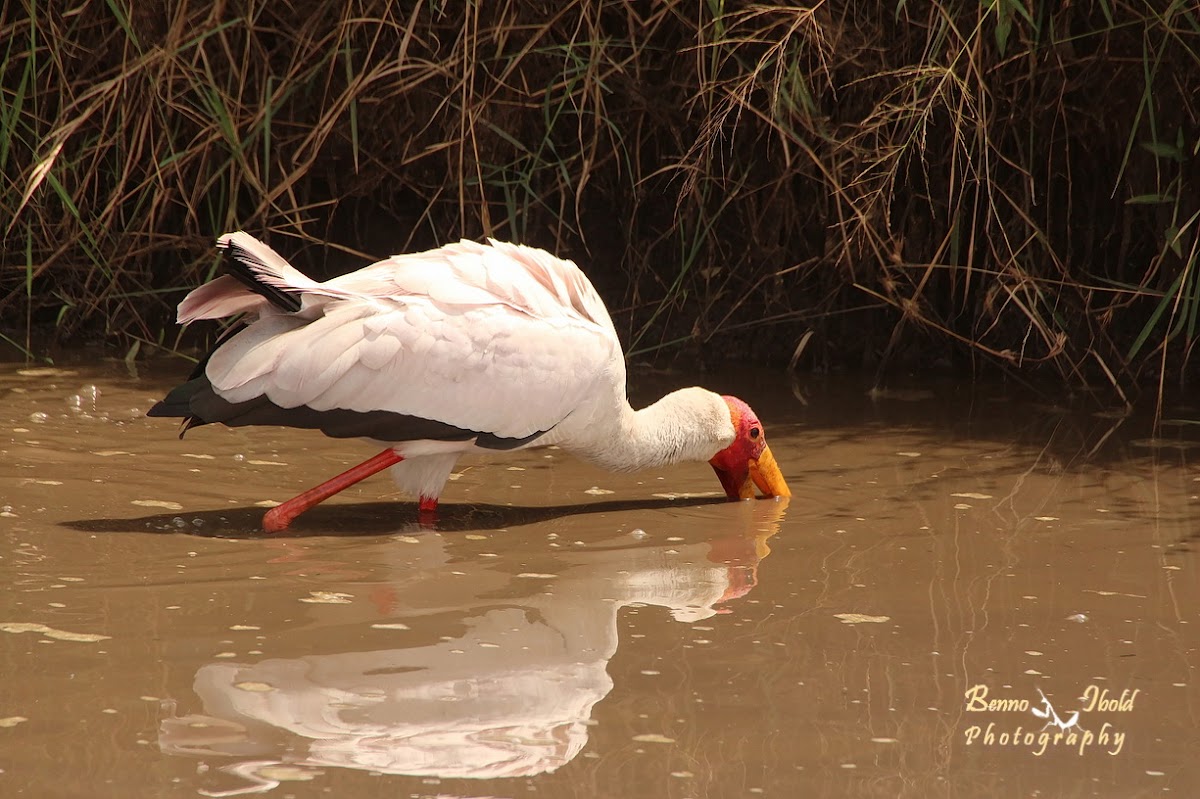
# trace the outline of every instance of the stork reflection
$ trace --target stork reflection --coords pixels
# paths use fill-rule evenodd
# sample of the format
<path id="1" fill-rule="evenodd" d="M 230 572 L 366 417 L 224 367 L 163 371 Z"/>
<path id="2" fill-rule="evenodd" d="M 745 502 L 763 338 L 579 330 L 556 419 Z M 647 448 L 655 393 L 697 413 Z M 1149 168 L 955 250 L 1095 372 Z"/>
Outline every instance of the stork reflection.
<path id="1" fill-rule="evenodd" d="M 691 623 L 714 616 L 758 585 L 758 568 L 786 510 L 786 500 L 746 502 L 733 509 L 739 529 L 701 542 L 650 543 L 622 535 L 581 548 L 553 550 L 553 569 L 540 573 L 520 571 L 499 559 L 450 560 L 445 537 L 429 536 L 404 550 L 412 558 L 392 583 L 373 592 L 371 603 L 355 603 L 379 614 L 363 621 L 374 636 L 396 642 L 389 648 L 264 659 L 254 663 L 212 662 L 199 668 L 193 683 L 204 713 L 169 717 L 161 722 L 159 742 L 163 752 L 181 755 L 234 757 L 238 762 L 221 767 L 248 780 L 242 787 L 209 794 L 222 796 L 267 791 L 279 785 L 279 769 L 353 768 L 388 774 L 446 778 L 526 777 L 554 771 L 575 758 L 586 745 L 592 708 L 614 688 L 606 667 L 619 645 L 618 612 L 632 605 L 664 607 L 677 622 Z"/>

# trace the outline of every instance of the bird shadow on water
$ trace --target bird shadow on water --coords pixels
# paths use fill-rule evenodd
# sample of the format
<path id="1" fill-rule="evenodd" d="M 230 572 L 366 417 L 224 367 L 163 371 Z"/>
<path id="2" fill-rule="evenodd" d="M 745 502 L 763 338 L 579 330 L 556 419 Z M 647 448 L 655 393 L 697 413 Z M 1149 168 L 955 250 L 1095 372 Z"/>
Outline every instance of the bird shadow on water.
<path id="1" fill-rule="evenodd" d="M 233 507 L 216 510 L 180 511 L 117 519 L 107 518 L 64 521 L 61 525 L 70 529 L 92 533 L 121 533 L 184 534 L 200 537 L 236 539 L 375 536 L 402 533 L 426 532 L 457 533 L 542 524 L 562 518 L 588 514 L 683 509 L 728 503 L 724 497 L 699 497 L 601 501 L 592 503 L 534 507 L 482 504 L 444 504 L 439 507 L 436 524 L 428 525 L 416 521 L 416 507 L 412 504 L 380 502 L 322 505 L 308 511 L 287 530 L 275 533 L 265 532 L 261 526 L 265 508 L 254 506 Z"/>

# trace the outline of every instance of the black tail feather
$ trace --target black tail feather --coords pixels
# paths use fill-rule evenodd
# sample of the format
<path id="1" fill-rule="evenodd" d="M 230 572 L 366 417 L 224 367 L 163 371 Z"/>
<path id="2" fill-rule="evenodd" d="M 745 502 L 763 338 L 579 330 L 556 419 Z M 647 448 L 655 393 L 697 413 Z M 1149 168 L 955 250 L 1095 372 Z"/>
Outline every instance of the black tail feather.
<path id="1" fill-rule="evenodd" d="M 226 271 L 251 291 L 265 298 L 274 305 L 287 312 L 298 312 L 301 307 L 301 300 L 295 295 L 261 281 L 260 277 L 248 266 L 246 262 L 262 265 L 262 261 L 252 253 L 233 242 L 228 242 L 223 245 L 228 251 L 223 265 Z"/>
<path id="2" fill-rule="evenodd" d="M 208 423 L 197 417 L 191 407 L 193 399 L 207 392 L 211 392 L 211 383 L 202 373 L 203 366 L 200 366 L 201 374 L 170 390 L 165 398 L 154 405 L 145 413 L 149 417 L 176 418 L 185 419 L 178 435 L 182 439 L 189 428 Z"/>

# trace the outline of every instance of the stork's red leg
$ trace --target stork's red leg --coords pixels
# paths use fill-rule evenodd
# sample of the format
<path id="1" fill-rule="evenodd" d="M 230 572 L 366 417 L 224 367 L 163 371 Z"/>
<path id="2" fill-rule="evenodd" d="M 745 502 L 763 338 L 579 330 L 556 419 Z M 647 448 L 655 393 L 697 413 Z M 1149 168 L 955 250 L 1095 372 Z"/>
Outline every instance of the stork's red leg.
<path id="1" fill-rule="evenodd" d="M 286 529 L 293 520 L 302 513 L 348 487 L 404 459 L 390 448 L 327 481 L 296 496 L 268 511 L 263 518 L 263 529 L 267 532 L 278 532 Z"/>

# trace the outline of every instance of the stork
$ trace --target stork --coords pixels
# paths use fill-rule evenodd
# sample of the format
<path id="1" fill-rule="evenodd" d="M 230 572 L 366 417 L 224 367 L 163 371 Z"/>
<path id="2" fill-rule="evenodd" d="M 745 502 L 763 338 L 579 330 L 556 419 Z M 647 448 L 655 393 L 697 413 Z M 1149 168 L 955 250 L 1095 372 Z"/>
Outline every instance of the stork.
<path id="1" fill-rule="evenodd" d="M 422 520 L 433 520 L 444 487 L 459 457 L 467 453 L 495 453 L 554 444 L 607 470 L 627 472 L 691 461 L 710 463 L 729 499 L 752 498 L 755 486 L 767 497 L 791 495 L 767 443 L 763 426 L 746 402 L 697 387 L 682 388 L 637 411 L 627 402 L 625 357 L 607 309 L 589 280 L 575 264 L 540 249 L 492 240 L 482 244 L 465 240 L 423 252 L 398 255 L 321 283 L 305 276 L 264 243 L 241 231 L 223 235 L 216 246 L 227 251 L 227 272 L 189 293 L 177 308 L 179 323 L 241 316 L 242 325 L 230 328 L 190 377 L 149 410 L 151 417 L 183 417 L 181 436 L 193 427 L 217 422 L 228 426 L 269 425 L 315 429 L 335 438 L 359 437 L 385 443 L 381 453 L 268 511 L 262 525 L 269 533 L 285 529 L 302 512 L 388 466 L 401 490 L 417 497 Z"/>

